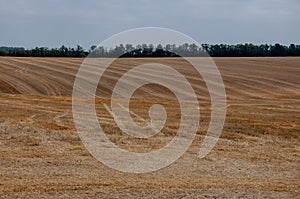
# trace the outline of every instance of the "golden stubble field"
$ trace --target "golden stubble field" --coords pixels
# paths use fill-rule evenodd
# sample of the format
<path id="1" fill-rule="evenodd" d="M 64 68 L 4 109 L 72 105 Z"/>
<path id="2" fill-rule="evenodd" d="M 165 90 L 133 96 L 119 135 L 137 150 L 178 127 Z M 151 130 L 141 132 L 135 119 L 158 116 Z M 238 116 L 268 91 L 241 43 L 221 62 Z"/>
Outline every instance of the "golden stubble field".
<path id="1" fill-rule="evenodd" d="M 98 119 L 110 140 L 120 147 L 130 151 L 145 152 L 157 149 L 165 145 L 175 136 L 178 125 L 180 111 L 176 100 L 164 99 L 173 95 L 167 90 L 154 84 L 145 86 L 136 92 L 130 106 L 132 116 L 136 122 L 148 122 L 147 109 L 154 103 L 163 103 L 169 113 L 166 127 L 156 136 L 148 140 L 132 138 L 123 134 L 116 125 L 109 111 L 110 93 L 116 80 L 124 70 L 143 63 L 158 62 L 171 65 L 186 76 L 199 96 L 199 102 L 201 111 L 200 128 L 192 145 L 186 153 L 172 165 L 155 172 L 144 174 L 124 173 L 110 169 L 92 157 L 81 142 L 74 126 L 72 112 L 72 91 L 76 73 L 83 59 L 60 58 L 8 58 L 0 57 L 0 198 L 28 197 L 53 198 L 77 197 L 118 198 L 229 198 L 239 197 L 244 198 L 300 198 L 300 62 L 300 58 L 215 58 L 214 60 L 220 71 L 226 88 L 227 98 L 227 115 L 222 135 L 214 149 L 203 159 L 198 159 L 199 148 L 207 129 L 210 115 L 210 103 L 205 83 L 199 78 L 195 78 L 195 71 L 186 66 L 185 62 L 177 58 L 155 59 L 120 59 L 105 75 L 97 92 L 96 105 Z M 139 114 L 141 118 L 134 117 Z"/>

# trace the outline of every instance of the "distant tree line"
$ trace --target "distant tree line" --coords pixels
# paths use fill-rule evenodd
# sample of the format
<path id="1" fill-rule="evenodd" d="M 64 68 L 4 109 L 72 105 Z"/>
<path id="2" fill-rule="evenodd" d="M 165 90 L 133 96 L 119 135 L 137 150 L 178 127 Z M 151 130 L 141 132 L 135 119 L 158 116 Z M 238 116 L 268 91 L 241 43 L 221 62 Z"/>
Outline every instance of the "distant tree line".
<path id="1" fill-rule="evenodd" d="M 163 46 L 160 44 L 156 46 L 152 44 L 143 44 L 135 46 L 128 44 L 125 45 L 121 44 L 112 48 L 105 48 L 101 46 L 92 46 L 88 51 L 83 49 L 79 44 L 74 48 L 67 47 L 63 45 L 59 48 L 37 47 L 33 49 L 29 49 L 13 47 L 0 47 L 0 56 L 36 57 L 85 57 L 89 55 L 93 57 L 175 57 L 182 56 L 191 57 L 204 56 L 208 54 L 213 57 L 243 57 L 266 56 L 300 56 L 300 45 L 291 44 L 288 46 L 279 44 L 269 45 L 268 44 L 256 45 L 250 43 L 233 45 L 221 44 L 216 44 L 212 45 L 208 44 L 202 44 L 200 47 L 195 44 L 188 44 L 186 43 L 181 45 L 169 44 Z"/>
<path id="2" fill-rule="evenodd" d="M 0 47 L 0 56 L 6 56 L 27 57 L 85 57 L 87 56 L 89 52 L 87 52 L 79 45 L 78 44 L 76 48 L 65 47 L 64 45 L 59 48 L 52 48 L 50 49 L 46 47 L 37 47 L 32 49 L 28 49 L 16 47 Z"/>
<path id="3" fill-rule="evenodd" d="M 219 57 L 240 57 L 245 56 L 243 57 L 265 56 L 300 56 L 300 45 L 291 44 L 288 46 L 282 45 L 277 43 L 273 45 L 264 44 L 260 45 L 249 44 L 245 43 L 247 44 L 228 45 L 224 44 L 216 45 L 209 45 L 205 44 L 201 46 L 205 49 L 206 49 L 210 56 Z"/>

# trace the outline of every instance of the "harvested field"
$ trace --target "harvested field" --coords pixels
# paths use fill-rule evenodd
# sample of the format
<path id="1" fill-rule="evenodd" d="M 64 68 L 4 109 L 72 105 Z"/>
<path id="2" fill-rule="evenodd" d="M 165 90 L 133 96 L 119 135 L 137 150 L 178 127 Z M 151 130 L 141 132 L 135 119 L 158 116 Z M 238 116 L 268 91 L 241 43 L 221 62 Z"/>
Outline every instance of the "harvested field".
<path id="1" fill-rule="evenodd" d="M 135 93 L 135 97 L 130 105 L 131 114 L 135 121 L 142 123 L 149 121 L 147 108 L 157 102 L 164 104 L 171 114 L 162 132 L 148 140 L 131 138 L 122 134 L 116 125 L 107 107 L 110 103 L 110 92 L 122 71 L 143 63 L 158 62 L 171 65 L 187 77 L 198 95 L 201 111 L 200 128 L 192 145 L 186 153 L 172 165 L 155 172 L 144 174 L 124 173 L 110 169 L 92 157 L 82 143 L 74 126 L 72 112 L 72 92 L 75 76 L 83 59 L 63 58 L 28 58 L 0 57 L 0 198 L 28 197 L 61 198 L 69 197 L 132 198 L 146 197 L 161 198 L 264 198 L 300 198 L 300 57 L 256 58 L 215 58 L 214 60 L 220 71 L 226 88 L 227 98 L 227 115 L 222 135 L 214 149 L 204 159 L 199 159 L 197 155 L 209 122 L 210 110 L 209 96 L 205 84 L 186 63 L 178 58 L 150 59 L 119 59 L 103 77 L 101 86 L 97 91 L 96 108 L 99 122 L 111 140 L 121 148 L 131 151 L 145 152 L 160 148 L 165 145 L 175 136 L 180 113 L 177 100 L 167 98 L 173 95 L 168 90 L 156 85 L 147 85 Z"/>

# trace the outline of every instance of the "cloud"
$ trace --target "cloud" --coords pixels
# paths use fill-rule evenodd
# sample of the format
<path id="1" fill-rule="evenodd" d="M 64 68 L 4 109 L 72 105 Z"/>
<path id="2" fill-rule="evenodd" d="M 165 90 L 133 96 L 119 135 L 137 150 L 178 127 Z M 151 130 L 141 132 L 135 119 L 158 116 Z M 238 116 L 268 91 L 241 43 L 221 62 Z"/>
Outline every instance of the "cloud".
<path id="1" fill-rule="evenodd" d="M 229 0 L 225 1 L 221 0 L 175 0 L 171 1 L 161 0 L 129 0 L 125 1 L 121 0 L 102 1 L 96 0 L 21 0 L 17 1 L 5 0 L 0 0 L 0 20 L 1 30 L 0 45 L 19 46 L 31 47 L 38 46 L 45 46 L 56 47 L 64 44 L 72 46 L 80 44 L 87 48 L 93 44 L 97 44 L 111 35 L 127 29 L 148 26 L 154 26 L 170 28 L 180 31 L 189 35 L 201 43 L 242 43 L 246 42 L 261 43 L 271 43 L 278 42 L 286 44 L 293 43 L 300 43 L 299 39 L 300 31 L 299 25 L 300 13 L 300 1 L 294 0 Z"/>

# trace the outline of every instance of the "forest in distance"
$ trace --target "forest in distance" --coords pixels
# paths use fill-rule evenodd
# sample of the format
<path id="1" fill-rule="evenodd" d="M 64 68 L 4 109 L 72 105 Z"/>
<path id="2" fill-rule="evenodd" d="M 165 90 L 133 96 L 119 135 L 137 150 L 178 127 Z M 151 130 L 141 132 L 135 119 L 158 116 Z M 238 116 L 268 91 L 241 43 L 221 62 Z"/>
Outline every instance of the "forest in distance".
<path id="1" fill-rule="evenodd" d="M 64 45 L 58 48 L 38 47 L 30 49 L 26 49 L 23 47 L 0 47 L 0 56 L 30 57 L 88 57 L 86 56 L 95 57 L 200 57 L 208 55 L 214 57 L 256 57 L 279 56 L 300 56 L 300 45 L 291 44 L 289 45 L 282 45 L 278 43 L 274 44 L 267 44 L 255 45 L 250 43 L 230 45 L 226 44 L 203 44 L 200 46 L 186 43 L 181 45 L 169 44 L 164 46 L 160 44 L 156 46 L 152 44 L 143 44 L 135 46 L 131 44 L 121 44 L 112 48 L 106 48 L 102 46 L 92 46 L 86 51 L 82 46 L 78 45 L 75 47 L 67 47 Z"/>

